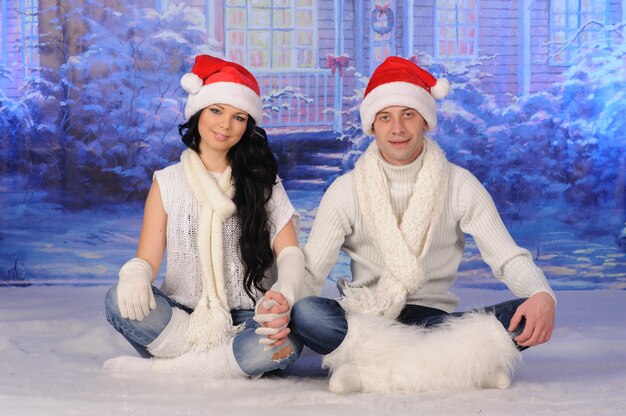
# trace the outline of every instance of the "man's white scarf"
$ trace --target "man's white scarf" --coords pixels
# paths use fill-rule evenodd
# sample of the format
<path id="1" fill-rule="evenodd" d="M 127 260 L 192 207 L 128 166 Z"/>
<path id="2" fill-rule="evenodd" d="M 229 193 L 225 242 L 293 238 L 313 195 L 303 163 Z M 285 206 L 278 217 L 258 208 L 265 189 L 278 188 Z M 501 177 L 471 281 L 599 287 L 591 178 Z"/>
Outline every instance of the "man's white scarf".
<path id="1" fill-rule="evenodd" d="M 424 251 L 429 233 L 443 209 L 443 204 L 447 189 L 446 157 L 435 141 L 426 138 L 425 143 L 423 164 L 419 172 L 407 210 L 403 215 L 399 226 L 391 205 L 389 189 L 376 142 L 372 143 L 357 162 L 354 171 L 359 206 L 367 229 L 376 246 L 384 258 L 385 268 L 379 280 L 374 287 L 345 287 L 341 305 L 347 312 L 357 312 L 384 316 L 394 320 L 403 308 L 408 294 L 418 289 L 427 280 L 422 265 Z"/>
<path id="2" fill-rule="evenodd" d="M 212 179 L 197 153 L 190 149 L 186 149 L 181 156 L 181 161 L 186 178 L 200 204 L 199 222 L 197 233 L 197 244 L 200 263 L 200 272 L 203 292 L 199 301 L 190 318 L 190 323 L 186 336 L 191 349 L 200 350 L 209 349 L 225 342 L 238 332 L 238 328 L 234 327 L 228 304 L 224 286 L 222 229 L 224 222 L 236 212 L 236 207 L 232 199 L 236 190 L 231 177 L 231 170 L 230 166 L 222 173 L 217 183 Z"/>

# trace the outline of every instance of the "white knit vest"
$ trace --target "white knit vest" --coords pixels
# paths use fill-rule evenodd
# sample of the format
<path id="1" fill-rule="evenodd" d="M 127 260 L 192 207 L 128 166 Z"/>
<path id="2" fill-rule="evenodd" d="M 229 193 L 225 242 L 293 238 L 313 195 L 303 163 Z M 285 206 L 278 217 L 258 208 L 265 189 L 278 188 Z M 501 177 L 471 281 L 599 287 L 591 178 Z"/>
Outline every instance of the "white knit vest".
<path id="1" fill-rule="evenodd" d="M 199 204 L 186 180 L 181 164 L 178 163 L 154 173 L 154 178 L 159 184 L 164 209 L 168 216 L 167 227 L 166 255 L 167 263 L 165 276 L 161 289 L 167 295 L 174 300 L 193 309 L 202 295 L 202 287 L 197 242 L 197 237 L 199 218 Z M 254 309 L 252 300 L 248 297 L 243 288 L 243 277 L 244 267 L 241 259 L 238 240 L 241 234 L 241 228 L 236 216 L 232 216 L 223 225 L 224 276 L 227 301 L 231 310 Z M 280 180 L 273 188 L 272 197 L 267 206 L 271 245 L 279 231 L 286 225 L 289 220 L 293 220 L 296 231 L 299 227 L 300 218 L 290 201 Z M 275 266 L 267 274 L 263 286 L 269 288 L 276 279 Z M 258 301 L 263 295 L 253 288 L 253 293 Z M 213 178 L 218 178 L 219 174 L 212 173 Z"/>

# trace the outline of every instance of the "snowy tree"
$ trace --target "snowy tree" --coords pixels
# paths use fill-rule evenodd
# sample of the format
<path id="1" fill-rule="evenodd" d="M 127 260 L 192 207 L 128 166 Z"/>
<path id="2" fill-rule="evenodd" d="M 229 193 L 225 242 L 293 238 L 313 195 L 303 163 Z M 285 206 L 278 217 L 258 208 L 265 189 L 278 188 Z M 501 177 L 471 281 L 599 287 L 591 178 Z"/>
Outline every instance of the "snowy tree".
<path id="1" fill-rule="evenodd" d="M 527 157 L 541 163 L 541 175 L 550 181 L 553 189 L 562 191 L 566 203 L 582 207 L 624 207 L 624 184 L 626 132 L 626 120 L 623 115 L 626 111 L 626 45 L 623 41 L 623 24 L 618 26 L 604 26 L 604 35 L 584 43 L 575 54 L 574 64 L 565 71 L 561 81 L 556 82 L 546 91 L 521 98 L 505 110 L 505 118 L 523 143 L 527 143 Z"/>
<path id="2" fill-rule="evenodd" d="M 17 169 L 19 162 L 16 152 L 17 144 L 20 140 L 20 137 L 23 133 L 19 127 L 21 123 L 20 118 L 20 103 L 6 96 L 3 90 L 0 88 L 0 159 L 2 161 L 0 173 L 9 173 Z M 0 64 L 0 78 L 10 79 L 4 68 Z"/>
<path id="3" fill-rule="evenodd" d="M 68 205 L 81 205 L 109 200 L 134 199 L 143 196 L 149 186 L 152 172 L 168 164 L 178 156 L 181 146 L 176 126 L 182 121 L 180 77 L 192 66 L 194 56 L 199 53 L 211 53 L 214 45 L 205 33 L 203 18 L 186 6 L 173 6 L 161 15 L 153 9 L 128 6 L 108 7 L 101 1 L 82 1 L 67 5 L 61 13 L 53 8 L 42 12 L 56 31 L 41 35 L 43 48 L 60 62 L 57 68 L 42 68 L 42 76 L 30 83 L 25 91 L 23 102 L 28 111 L 21 127 L 25 137 L 19 148 L 23 162 L 21 169 L 40 182 L 36 185 L 58 190 L 58 196 Z M 83 30 L 75 28 L 78 20 Z"/>

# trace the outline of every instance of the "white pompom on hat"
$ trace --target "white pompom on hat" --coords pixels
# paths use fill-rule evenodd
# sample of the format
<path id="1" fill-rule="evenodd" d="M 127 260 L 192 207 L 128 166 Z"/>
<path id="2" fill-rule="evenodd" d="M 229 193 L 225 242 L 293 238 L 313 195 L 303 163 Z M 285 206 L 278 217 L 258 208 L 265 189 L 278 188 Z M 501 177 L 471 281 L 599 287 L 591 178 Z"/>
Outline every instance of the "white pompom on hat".
<path id="1" fill-rule="evenodd" d="M 253 75 L 241 65 L 208 55 L 198 55 L 190 73 L 183 74 L 180 84 L 189 95 L 185 107 L 184 113 L 187 120 L 199 111 L 212 104 L 224 104 L 232 106 L 249 114 L 259 125 L 262 121 L 262 105 L 259 84 Z"/>
<path id="2" fill-rule="evenodd" d="M 390 106 L 405 106 L 417 110 L 425 119 L 428 130 L 433 130 L 437 123 L 435 99 L 440 99 L 446 97 L 450 90 L 450 85 L 447 79 L 441 78 L 437 80 L 434 76 L 411 61 L 397 56 L 387 58 L 373 73 L 365 91 L 364 98 L 360 106 L 360 113 L 363 131 L 367 134 L 372 134 L 372 129 L 376 114 L 383 109 Z"/>

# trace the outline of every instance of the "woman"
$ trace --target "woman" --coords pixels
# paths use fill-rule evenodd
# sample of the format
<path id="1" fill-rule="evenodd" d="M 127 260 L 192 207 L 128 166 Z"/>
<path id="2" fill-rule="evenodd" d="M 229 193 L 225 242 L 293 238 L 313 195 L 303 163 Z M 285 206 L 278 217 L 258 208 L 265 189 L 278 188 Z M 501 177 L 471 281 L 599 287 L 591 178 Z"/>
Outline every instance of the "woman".
<path id="1" fill-rule="evenodd" d="M 187 148 L 181 155 L 181 162 L 157 172 L 147 198 L 137 255 L 120 269 L 118 284 L 109 290 L 105 302 L 107 319 L 135 348 L 143 358 L 124 356 L 105 361 L 103 369 L 107 372 L 178 371 L 215 377 L 258 376 L 268 371 L 284 368 L 297 359 L 302 347 L 289 336 L 289 311 L 298 296 L 304 272 L 304 259 L 295 239 L 300 220 L 277 176 L 277 163 L 269 148 L 264 130 L 256 126 L 263 116 L 258 83 L 250 72 L 238 64 L 206 55 L 196 56 L 192 72 L 182 76 L 181 85 L 189 94 L 185 109 L 186 122 L 178 129 Z M 167 271 L 160 290 L 152 286 L 167 247 Z"/>

